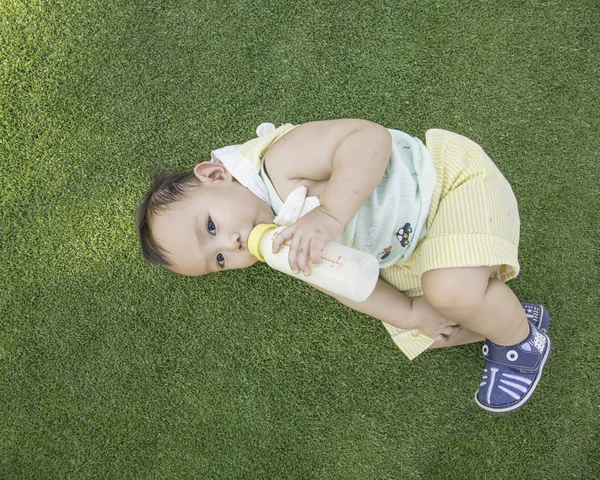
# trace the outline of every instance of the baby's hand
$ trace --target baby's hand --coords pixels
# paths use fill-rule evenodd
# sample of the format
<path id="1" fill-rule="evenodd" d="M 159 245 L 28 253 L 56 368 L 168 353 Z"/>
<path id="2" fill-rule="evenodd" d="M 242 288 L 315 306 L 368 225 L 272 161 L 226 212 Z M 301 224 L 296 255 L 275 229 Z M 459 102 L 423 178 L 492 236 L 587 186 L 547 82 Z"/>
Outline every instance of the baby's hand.
<path id="1" fill-rule="evenodd" d="M 339 237 L 344 231 L 344 224 L 329 214 L 321 207 L 317 207 L 302 217 L 294 224 L 281 231 L 273 242 L 273 253 L 278 253 L 281 245 L 290 239 L 289 265 L 294 273 L 301 271 L 306 275 L 310 275 L 311 271 L 309 264 L 309 259 L 316 266 L 321 263 L 320 254 L 325 244 Z"/>
<path id="2" fill-rule="evenodd" d="M 412 309 L 412 319 L 413 327 L 432 338 L 437 342 L 441 344 L 448 342 L 451 337 L 457 334 L 462 330 L 462 326 L 450 321 L 441 315 L 441 314 L 431 307 L 425 297 L 419 297 L 413 300 Z"/>

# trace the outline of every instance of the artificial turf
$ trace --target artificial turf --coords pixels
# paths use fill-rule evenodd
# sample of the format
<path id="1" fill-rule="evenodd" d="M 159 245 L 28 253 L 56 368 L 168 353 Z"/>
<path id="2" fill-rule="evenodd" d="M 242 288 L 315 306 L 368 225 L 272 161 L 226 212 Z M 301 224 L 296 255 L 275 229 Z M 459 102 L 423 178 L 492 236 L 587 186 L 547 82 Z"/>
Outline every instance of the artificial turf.
<path id="1" fill-rule="evenodd" d="M 600 394 L 597 376 L 600 355 L 598 239 L 600 9 L 595 1 L 332 1 L 2 0 L 0 12 L 0 478 L 271 479 L 588 479 L 600 477 Z M 473 401 L 483 366 L 479 344 L 435 351 L 409 362 L 394 345 L 380 323 L 346 308 L 309 287 L 261 265 L 202 278 L 178 277 L 141 260 L 132 217 L 156 167 L 188 168 L 209 158 L 211 149 L 247 140 L 260 122 L 292 123 L 339 117 L 363 117 L 422 138 L 427 128 L 444 128 L 466 135 L 483 145 L 511 183 L 519 201 L 522 222 L 521 275 L 509 284 L 521 299 L 545 304 L 551 313 L 554 351 L 535 396 L 522 410 L 499 416 L 480 410 Z"/>

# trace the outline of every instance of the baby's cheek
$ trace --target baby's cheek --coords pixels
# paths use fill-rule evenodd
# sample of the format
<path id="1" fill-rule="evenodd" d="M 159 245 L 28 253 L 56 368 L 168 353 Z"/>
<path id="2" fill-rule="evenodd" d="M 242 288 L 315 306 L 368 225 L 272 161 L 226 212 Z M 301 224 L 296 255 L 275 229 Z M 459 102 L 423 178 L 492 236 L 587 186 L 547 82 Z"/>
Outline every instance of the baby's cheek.
<path id="1" fill-rule="evenodd" d="M 251 266 L 255 264 L 258 260 L 257 258 L 252 255 L 248 253 L 247 253 L 245 257 L 243 266 L 239 268 L 246 268 Z"/>

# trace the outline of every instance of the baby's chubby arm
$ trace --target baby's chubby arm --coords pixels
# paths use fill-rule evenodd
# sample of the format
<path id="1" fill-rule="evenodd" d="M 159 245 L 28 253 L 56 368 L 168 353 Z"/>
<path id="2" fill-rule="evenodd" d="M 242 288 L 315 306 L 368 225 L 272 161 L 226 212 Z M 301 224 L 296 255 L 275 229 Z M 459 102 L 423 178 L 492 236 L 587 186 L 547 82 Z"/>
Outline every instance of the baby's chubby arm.
<path id="1" fill-rule="evenodd" d="M 306 274 L 310 274 L 309 259 L 317 266 L 320 262 L 320 252 L 325 244 L 341 235 L 346 225 L 355 215 L 380 182 L 390 157 L 392 145 L 391 135 L 384 127 L 366 120 L 342 119 L 303 124 L 288 133 L 270 149 L 267 158 L 267 166 L 273 182 L 283 199 L 291 190 L 291 186 L 304 185 L 308 187 L 308 195 L 318 195 L 320 206 L 302 217 L 293 225 L 282 231 L 273 242 L 273 252 L 278 252 L 281 244 L 290 240 L 289 264 L 294 271 L 302 270 Z"/>
<path id="2" fill-rule="evenodd" d="M 364 302 L 356 303 L 318 287 L 313 287 L 331 296 L 343 304 L 355 310 L 402 329 L 417 329 L 436 340 L 436 347 L 457 344 L 451 340 L 464 329 L 448 320 L 430 306 L 425 297 L 409 298 L 381 279 L 379 279 L 373 292 Z M 479 341 L 479 337 L 471 341 Z"/>

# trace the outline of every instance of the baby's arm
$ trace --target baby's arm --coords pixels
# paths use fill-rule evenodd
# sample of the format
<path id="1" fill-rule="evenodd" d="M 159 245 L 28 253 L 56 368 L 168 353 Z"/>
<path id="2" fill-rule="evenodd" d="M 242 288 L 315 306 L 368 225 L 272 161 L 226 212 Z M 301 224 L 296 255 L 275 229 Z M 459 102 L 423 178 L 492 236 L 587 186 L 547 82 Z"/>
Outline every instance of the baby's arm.
<path id="1" fill-rule="evenodd" d="M 320 206 L 299 219 L 296 223 L 279 234 L 273 244 L 274 252 L 278 251 L 282 243 L 290 240 L 290 265 L 294 271 L 300 270 L 310 274 L 309 259 L 315 264 L 320 264 L 320 253 L 325 243 L 341 235 L 346 225 L 355 215 L 380 182 L 391 153 L 391 135 L 384 127 L 364 120 L 347 119 L 311 123 L 298 126 L 279 141 L 270 149 L 267 159 L 267 168 L 280 195 L 285 198 L 293 186 L 304 185 L 308 187 L 308 195 L 318 195 Z"/>
<path id="2" fill-rule="evenodd" d="M 368 299 L 363 302 L 357 303 L 331 293 L 323 289 L 314 287 L 331 296 L 350 308 L 402 329 L 411 329 L 416 328 L 430 337 L 435 339 L 438 344 L 433 347 L 440 346 L 447 342 L 460 332 L 463 328 L 449 321 L 429 305 L 425 297 L 410 299 L 380 278 L 374 291 Z"/>
<path id="3" fill-rule="evenodd" d="M 367 122 L 363 125 L 348 129 L 348 133 L 339 144 L 336 149 L 331 162 L 331 173 L 326 185 L 319 196 L 321 207 L 332 216 L 345 225 L 352 219 L 380 182 L 391 155 L 392 142 L 390 133 L 380 125 Z"/>

